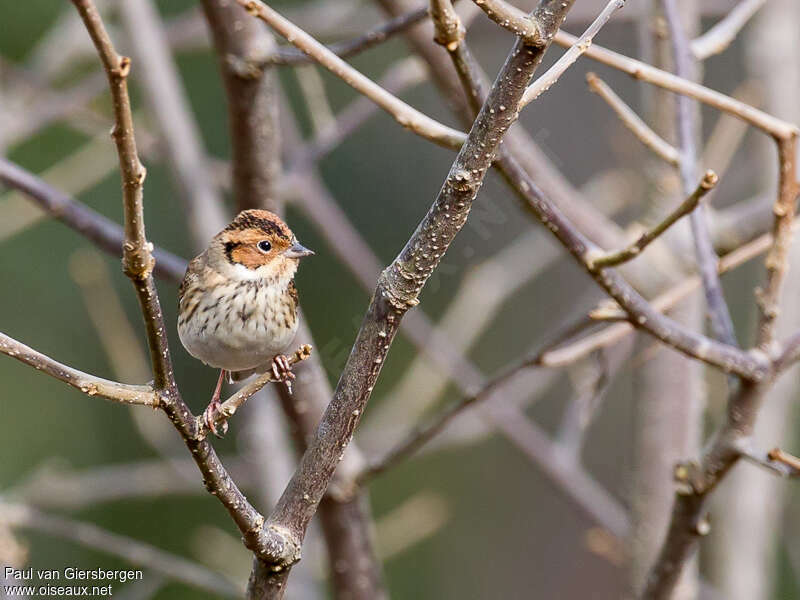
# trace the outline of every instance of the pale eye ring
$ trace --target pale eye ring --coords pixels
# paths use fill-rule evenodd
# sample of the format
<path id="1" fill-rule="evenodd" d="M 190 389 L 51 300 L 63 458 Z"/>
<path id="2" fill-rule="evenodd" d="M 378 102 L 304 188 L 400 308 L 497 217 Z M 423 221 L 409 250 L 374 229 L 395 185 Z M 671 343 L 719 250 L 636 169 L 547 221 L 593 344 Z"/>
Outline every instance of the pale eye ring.
<path id="1" fill-rule="evenodd" d="M 266 253 L 270 251 L 272 247 L 270 242 L 267 240 L 263 240 L 259 242 L 258 242 L 257 246 L 260 251 L 264 253 Z"/>

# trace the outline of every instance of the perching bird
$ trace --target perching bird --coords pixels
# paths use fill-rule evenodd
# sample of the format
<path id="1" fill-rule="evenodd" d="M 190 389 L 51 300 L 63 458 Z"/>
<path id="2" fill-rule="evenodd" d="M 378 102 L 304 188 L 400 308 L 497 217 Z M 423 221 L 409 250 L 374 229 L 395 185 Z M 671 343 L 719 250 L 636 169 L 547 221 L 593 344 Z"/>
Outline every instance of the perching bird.
<path id="1" fill-rule="evenodd" d="M 294 338 L 298 327 L 297 307 L 298 294 L 293 280 L 298 267 L 299 259 L 315 253 L 300 244 L 289 228 L 277 215 L 265 210 L 247 210 L 242 212 L 222 231 L 213 238 L 208 248 L 190 262 L 179 290 L 178 332 L 181 342 L 191 355 L 209 365 L 220 369 L 220 375 L 210 403 L 203 414 L 207 426 L 216 434 L 214 419 L 220 405 L 220 391 L 226 373 L 230 382 L 271 368 L 277 379 L 285 382 L 290 391 L 293 374 L 287 358 L 283 354 Z"/>

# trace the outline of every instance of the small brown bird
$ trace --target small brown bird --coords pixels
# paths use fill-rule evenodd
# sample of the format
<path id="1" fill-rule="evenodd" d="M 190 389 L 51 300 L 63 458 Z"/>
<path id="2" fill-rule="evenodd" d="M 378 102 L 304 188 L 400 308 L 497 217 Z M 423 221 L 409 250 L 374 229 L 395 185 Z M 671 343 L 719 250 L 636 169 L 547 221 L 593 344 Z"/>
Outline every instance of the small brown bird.
<path id="1" fill-rule="evenodd" d="M 182 344 L 191 355 L 209 365 L 220 369 L 220 375 L 211 401 L 203 414 L 206 424 L 216 434 L 214 419 L 220 405 L 220 393 L 223 380 L 227 373 L 229 382 L 272 368 L 275 377 L 284 382 L 291 393 L 291 381 L 294 377 L 287 358 L 282 354 L 292 342 L 298 327 L 297 311 L 298 294 L 293 280 L 300 258 L 315 254 L 300 244 L 289 228 L 277 215 L 265 210 L 247 210 L 242 212 L 222 231 L 213 238 L 208 248 L 190 262 L 179 290 L 178 332 Z"/>

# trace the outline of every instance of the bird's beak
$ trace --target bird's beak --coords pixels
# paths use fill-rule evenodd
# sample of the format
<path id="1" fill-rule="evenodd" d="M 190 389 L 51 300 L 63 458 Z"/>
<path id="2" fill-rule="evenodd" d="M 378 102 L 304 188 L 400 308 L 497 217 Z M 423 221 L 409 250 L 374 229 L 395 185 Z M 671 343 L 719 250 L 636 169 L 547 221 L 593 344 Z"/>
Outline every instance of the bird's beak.
<path id="1" fill-rule="evenodd" d="M 285 256 L 289 258 L 300 258 L 316 254 L 313 251 L 303 246 L 299 242 L 295 241 L 292 246 L 287 249 L 284 253 Z"/>

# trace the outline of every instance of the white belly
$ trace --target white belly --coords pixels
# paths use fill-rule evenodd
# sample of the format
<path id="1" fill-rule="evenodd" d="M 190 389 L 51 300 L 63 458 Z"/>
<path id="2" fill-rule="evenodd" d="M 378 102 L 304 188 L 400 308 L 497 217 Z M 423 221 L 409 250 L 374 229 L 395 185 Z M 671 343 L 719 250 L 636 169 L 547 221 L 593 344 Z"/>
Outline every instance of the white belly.
<path id="1" fill-rule="evenodd" d="M 270 285 L 249 289 L 231 287 L 230 291 L 225 290 L 216 297 L 221 299 L 214 308 L 210 306 L 215 303 L 215 298 L 203 298 L 189 320 L 178 326 L 179 338 L 189 353 L 210 366 L 231 371 L 240 371 L 252 369 L 268 364 L 276 355 L 285 351 L 291 343 L 296 333 L 298 324 L 293 311 L 284 303 L 285 291 L 274 290 Z"/>

